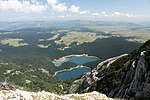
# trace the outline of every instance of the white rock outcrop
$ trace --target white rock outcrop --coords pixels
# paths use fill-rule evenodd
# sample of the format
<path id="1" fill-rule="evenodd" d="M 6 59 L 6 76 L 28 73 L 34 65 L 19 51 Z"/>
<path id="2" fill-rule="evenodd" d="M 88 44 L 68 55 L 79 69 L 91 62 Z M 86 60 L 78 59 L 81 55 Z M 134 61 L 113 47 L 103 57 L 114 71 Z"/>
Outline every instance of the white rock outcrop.
<path id="1" fill-rule="evenodd" d="M 33 92 L 25 91 L 17 89 L 15 90 L 1 90 L 0 93 L 0 100 L 114 100 L 110 98 L 108 98 L 105 94 L 101 94 L 95 91 L 91 92 L 92 93 L 77 94 L 73 94 L 61 95 L 63 96 L 52 93 L 44 91 L 39 92 L 35 93 L 37 92 Z"/>

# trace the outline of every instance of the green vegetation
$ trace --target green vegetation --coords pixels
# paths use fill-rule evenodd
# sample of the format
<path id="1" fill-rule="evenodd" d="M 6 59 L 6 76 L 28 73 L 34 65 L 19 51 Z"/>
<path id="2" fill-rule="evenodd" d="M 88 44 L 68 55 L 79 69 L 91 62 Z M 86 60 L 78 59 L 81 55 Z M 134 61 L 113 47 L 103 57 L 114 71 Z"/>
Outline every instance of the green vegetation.
<path id="1" fill-rule="evenodd" d="M 0 66 L 0 76 L 1 74 L 0 80 L 2 81 L 6 81 L 19 86 L 21 88 L 22 86 L 25 90 L 36 91 L 44 90 L 57 93 L 67 93 L 67 92 L 69 89 L 69 84 L 63 83 L 62 81 L 58 80 L 51 74 L 46 69 L 40 68 L 42 69 L 37 69 L 32 66 L 28 66 L 28 67 L 32 67 L 33 68 L 22 67 L 24 66 L 14 64 L 12 63 L 1 63 Z M 61 90 L 60 86 L 61 84 L 63 88 Z"/>
<path id="2" fill-rule="evenodd" d="M 99 74 L 96 76 L 100 77 L 100 82 L 99 80 L 97 84 L 102 84 L 100 83 L 106 82 L 105 85 L 104 83 L 101 89 L 99 89 L 103 92 L 101 93 L 110 93 L 110 91 L 116 88 L 116 85 L 117 87 L 119 83 L 121 83 L 121 80 L 124 76 L 126 68 L 127 70 L 128 64 L 126 63 L 130 62 L 130 60 L 129 56 L 125 56 L 127 57 L 123 57 L 114 62 L 111 66 L 111 67 L 110 71 L 109 69 L 106 70 L 103 66 L 103 69 L 99 70 Z M 107 74 L 102 74 L 100 73 L 104 73 L 104 71 L 107 71 Z M 118 81 L 119 79 L 120 81 Z"/>
<path id="3" fill-rule="evenodd" d="M 150 40 L 148 41 L 145 43 L 144 42 L 144 46 L 143 44 L 138 51 L 138 53 L 143 52 L 141 51 L 146 51 L 146 53 L 144 54 L 146 54 L 145 58 L 150 66 Z"/>

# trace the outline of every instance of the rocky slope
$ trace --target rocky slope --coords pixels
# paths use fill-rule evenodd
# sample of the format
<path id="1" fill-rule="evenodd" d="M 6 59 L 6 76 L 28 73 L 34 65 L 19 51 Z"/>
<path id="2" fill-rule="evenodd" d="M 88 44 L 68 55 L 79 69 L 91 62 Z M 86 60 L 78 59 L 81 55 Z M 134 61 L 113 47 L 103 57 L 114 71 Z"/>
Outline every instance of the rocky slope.
<path id="1" fill-rule="evenodd" d="M 63 96 L 52 93 L 44 91 L 38 92 L 31 92 L 18 89 L 17 89 L 13 86 L 7 83 L 0 83 L 0 100 L 114 100 L 110 98 L 108 98 L 105 94 L 101 94 L 95 91 L 94 91 L 90 93 L 79 94 L 75 94 L 61 95 Z"/>
<path id="2" fill-rule="evenodd" d="M 150 99 L 150 40 L 149 40 L 138 49 L 140 50 L 137 50 L 128 55 L 126 54 L 116 57 L 108 59 L 108 60 L 102 62 L 91 72 L 86 74 L 82 76 L 82 78 L 75 81 L 72 86 L 70 90 L 70 93 L 82 93 L 94 91 L 98 91 L 105 94 L 110 97 L 116 98 L 127 99 Z"/>

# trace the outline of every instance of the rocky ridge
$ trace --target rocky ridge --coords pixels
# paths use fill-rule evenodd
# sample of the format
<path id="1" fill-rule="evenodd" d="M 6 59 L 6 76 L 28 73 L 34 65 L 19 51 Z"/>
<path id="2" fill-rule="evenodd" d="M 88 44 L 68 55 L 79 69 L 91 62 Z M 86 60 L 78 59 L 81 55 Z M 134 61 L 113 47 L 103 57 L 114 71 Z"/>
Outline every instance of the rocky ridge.
<path id="1" fill-rule="evenodd" d="M 84 75 L 79 79 L 74 82 L 70 90 L 70 93 L 82 93 L 94 91 L 98 91 L 107 95 L 108 97 L 126 99 L 150 99 L 150 40 L 149 40 L 138 49 L 140 50 L 137 50 L 128 55 L 126 54 L 116 57 L 111 58 L 100 63 L 96 68 L 91 71 L 93 72 L 87 73 Z"/>
<path id="2" fill-rule="evenodd" d="M 14 90 L 0 90 L 0 100 L 114 100 L 110 98 L 108 98 L 105 94 L 101 94 L 98 92 L 94 91 L 90 93 L 78 94 L 71 94 L 63 95 L 59 95 L 52 93 L 44 91 L 38 92 L 31 92 L 18 89 Z"/>
<path id="3" fill-rule="evenodd" d="M 4 82 L 0 82 L 0 90 L 16 90 L 15 86 L 12 85 L 8 83 Z"/>

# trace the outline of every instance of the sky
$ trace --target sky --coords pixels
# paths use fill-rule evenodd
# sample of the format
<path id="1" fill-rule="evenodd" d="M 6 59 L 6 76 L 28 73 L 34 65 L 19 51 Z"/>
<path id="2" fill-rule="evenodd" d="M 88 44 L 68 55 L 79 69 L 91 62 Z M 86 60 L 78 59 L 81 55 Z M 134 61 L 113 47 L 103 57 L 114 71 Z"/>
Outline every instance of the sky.
<path id="1" fill-rule="evenodd" d="M 150 0 L 0 0 L 0 21 L 40 21 L 59 20 L 78 20 L 76 19 L 83 20 L 92 20 L 111 21 L 150 21 Z"/>

